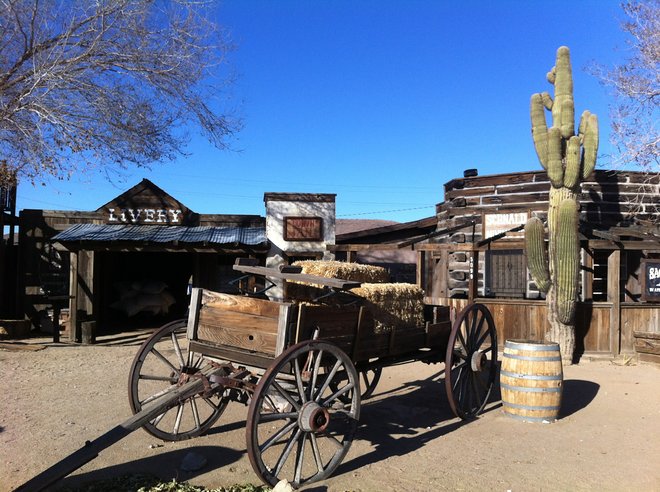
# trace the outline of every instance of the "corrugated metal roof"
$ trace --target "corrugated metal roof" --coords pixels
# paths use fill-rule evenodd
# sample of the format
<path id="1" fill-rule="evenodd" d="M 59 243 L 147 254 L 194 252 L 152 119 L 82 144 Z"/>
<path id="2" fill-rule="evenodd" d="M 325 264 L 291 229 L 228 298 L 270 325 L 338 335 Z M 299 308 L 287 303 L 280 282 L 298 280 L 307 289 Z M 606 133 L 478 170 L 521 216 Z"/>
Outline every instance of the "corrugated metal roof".
<path id="1" fill-rule="evenodd" d="M 180 226 L 113 225 L 85 224 L 77 224 L 69 228 L 53 237 L 53 241 L 131 241 L 167 243 L 176 241 L 180 243 L 235 244 L 255 246 L 267 243 L 265 227 L 247 227 L 233 226 L 227 227 L 205 226 L 190 227 Z"/>

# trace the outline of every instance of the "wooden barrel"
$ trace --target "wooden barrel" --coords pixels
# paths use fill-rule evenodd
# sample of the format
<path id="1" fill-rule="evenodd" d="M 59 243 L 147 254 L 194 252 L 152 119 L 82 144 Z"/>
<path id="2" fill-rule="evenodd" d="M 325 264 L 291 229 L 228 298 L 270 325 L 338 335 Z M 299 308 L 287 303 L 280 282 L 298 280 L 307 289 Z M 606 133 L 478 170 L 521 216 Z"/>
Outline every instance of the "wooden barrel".
<path id="1" fill-rule="evenodd" d="M 529 422 L 554 422 L 558 417 L 562 398 L 563 376 L 561 353 L 558 343 L 528 340 L 505 340 L 500 376 L 501 393 L 504 413 L 510 417 Z"/>

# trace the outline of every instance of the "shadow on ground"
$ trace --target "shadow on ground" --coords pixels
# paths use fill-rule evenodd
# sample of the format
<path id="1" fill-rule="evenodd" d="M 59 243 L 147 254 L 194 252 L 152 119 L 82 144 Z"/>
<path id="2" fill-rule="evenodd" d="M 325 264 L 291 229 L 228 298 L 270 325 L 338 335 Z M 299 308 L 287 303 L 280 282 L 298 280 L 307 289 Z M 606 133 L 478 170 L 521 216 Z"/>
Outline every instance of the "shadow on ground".
<path id="1" fill-rule="evenodd" d="M 564 381 L 561 409 L 558 417 L 567 417 L 587 407 L 595 398 L 600 388 L 600 385 L 591 381 L 570 379 Z"/>
<path id="2" fill-rule="evenodd" d="M 199 474 L 206 473 L 211 469 L 216 469 L 228 466 L 235 462 L 242 456 L 243 452 L 219 446 L 197 446 L 178 450 L 163 452 L 158 452 L 153 456 L 123 463 L 108 467 L 68 477 L 60 481 L 53 487 L 46 490 L 86 490 L 84 485 L 94 482 L 127 475 L 153 475 L 164 481 L 175 479 L 179 481 L 191 481 Z M 179 468 L 187 453 L 194 453 L 202 456 L 207 459 L 207 464 L 199 471 L 185 472 Z"/>

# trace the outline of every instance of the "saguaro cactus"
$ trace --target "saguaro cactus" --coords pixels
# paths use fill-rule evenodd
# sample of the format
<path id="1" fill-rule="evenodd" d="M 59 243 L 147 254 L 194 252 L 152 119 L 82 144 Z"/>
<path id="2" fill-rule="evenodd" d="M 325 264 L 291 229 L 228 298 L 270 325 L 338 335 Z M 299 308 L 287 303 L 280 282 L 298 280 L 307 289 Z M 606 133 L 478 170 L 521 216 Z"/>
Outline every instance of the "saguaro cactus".
<path id="1" fill-rule="evenodd" d="M 569 48 L 561 47 L 557 50 L 556 64 L 547 75 L 547 80 L 554 85 L 555 100 L 546 92 L 532 95 L 530 109 L 533 141 L 540 163 L 547 173 L 551 183 L 547 224 L 548 238 L 547 251 L 545 244 L 545 226 L 539 218 L 533 216 L 525 226 L 525 238 L 529 270 L 539 289 L 546 294 L 550 327 L 545 339 L 559 343 L 564 358 L 572 359 L 575 346 L 574 321 L 579 279 L 580 249 L 578 234 L 579 198 L 581 182 L 591 174 L 595 167 L 598 144 L 598 121 L 596 116 L 588 111 L 582 113 L 577 135 L 575 135 L 574 118 L 573 84 Z M 552 112 L 552 125 L 548 128 L 544 109 Z"/>

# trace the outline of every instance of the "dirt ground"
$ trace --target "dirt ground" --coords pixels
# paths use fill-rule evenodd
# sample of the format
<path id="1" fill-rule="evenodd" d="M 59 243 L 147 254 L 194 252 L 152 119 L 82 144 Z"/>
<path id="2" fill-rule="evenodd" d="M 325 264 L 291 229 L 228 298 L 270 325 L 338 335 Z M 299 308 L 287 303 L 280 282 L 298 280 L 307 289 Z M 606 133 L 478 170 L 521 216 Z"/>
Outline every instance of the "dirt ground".
<path id="1" fill-rule="evenodd" d="M 558 490 L 639 491 L 660 490 L 660 368 L 646 364 L 623 366 L 606 361 L 583 360 L 579 365 L 564 367 L 564 397 L 561 419 L 553 424 L 523 423 L 503 415 L 498 394 L 479 419 L 466 424 L 451 415 L 443 385 L 442 364 L 430 365 L 418 363 L 386 368 L 373 398 L 363 402 L 358 434 L 347 457 L 333 477 L 306 489 L 317 491 L 424 491 L 428 490 L 477 491 L 554 491 Z M 0 492 L 9 491 L 130 416 L 126 387 L 129 367 L 141 341 L 137 334 L 111 337 L 92 346 L 47 343 L 48 339 L 31 338 L 22 343 L 0 344 L 0 417 Z M 226 486 L 237 483 L 259 483 L 246 455 L 245 432 L 246 407 L 233 402 L 209 435 L 184 442 L 161 442 L 139 429 L 104 452 L 55 487 L 75 487 L 89 481 L 135 472 L 156 474 L 164 479 L 174 478 L 209 487 Z M 194 473 L 180 471 L 181 462 L 189 450 L 202 455 L 209 461 L 204 468 Z M 47 347 L 33 351 L 25 349 Z"/>

